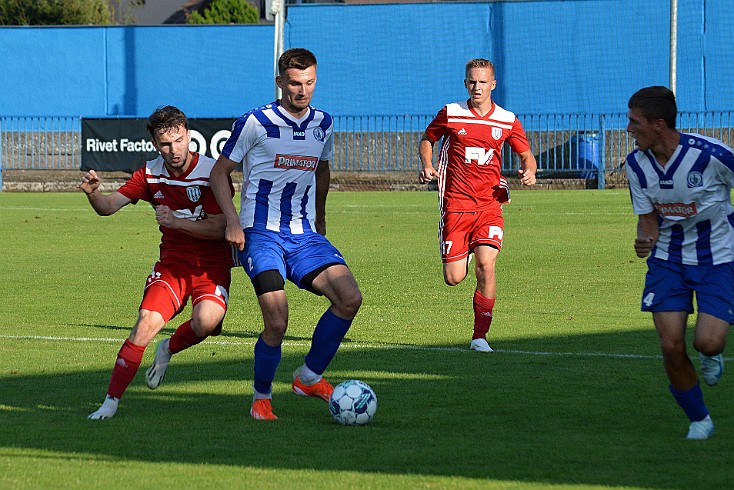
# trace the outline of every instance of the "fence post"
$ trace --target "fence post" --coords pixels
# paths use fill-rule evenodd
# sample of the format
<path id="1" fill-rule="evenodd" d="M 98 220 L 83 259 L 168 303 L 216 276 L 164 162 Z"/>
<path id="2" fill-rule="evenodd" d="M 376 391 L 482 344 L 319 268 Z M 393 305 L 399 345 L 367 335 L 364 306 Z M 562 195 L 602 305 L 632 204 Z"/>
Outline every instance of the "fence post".
<path id="1" fill-rule="evenodd" d="M 2 120 L 0 117 L 0 192 L 2 192 L 3 183 L 3 179 L 2 177 L 4 161 L 3 148 L 3 131 Z"/>
<path id="2" fill-rule="evenodd" d="M 600 128 L 598 146 L 599 144 L 598 151 L 598 190 L 605 190 L 605 175 L 606 171 L 605 158 L 606 158 L 605 151 L 605 142 L 606 138 L 605 129 L 605 119 L 604 115 L 600 115 Z"/>

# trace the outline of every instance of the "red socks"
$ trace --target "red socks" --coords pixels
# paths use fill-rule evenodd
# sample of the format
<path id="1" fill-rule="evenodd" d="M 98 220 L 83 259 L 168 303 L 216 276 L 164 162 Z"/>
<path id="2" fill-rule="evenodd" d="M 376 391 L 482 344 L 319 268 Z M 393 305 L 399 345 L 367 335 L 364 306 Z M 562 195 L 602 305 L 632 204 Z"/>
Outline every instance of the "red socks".
<path id="1" fill-rule="evenodd" d="M 187 348 L 202 342 L 205 338 L 200 338 L 196 335 L 191 326 L 191 320 L 189 320 L 179 326 L 171 337 L 168 345 L 169 351 L 173 354 L 177 353 Z"/>
<path id="2" fill-rule="evenodd" d="M 474 324 L 474 329 L 472 339 L 485 338 L 492 321 L 492 312 L 495 302 L 495 298 L 490 299 L 483 296 L 479 291 L 475 291 L 473 298 Z"/>
<path id="3" fill-rule="evenodd" d="M 138 370 L 146 347 L 133 344 L 126 339 L 118 353 L 116 362 L 113 369 L 107 395 L 120 399 L 128 386 L 132 381 Z"/>

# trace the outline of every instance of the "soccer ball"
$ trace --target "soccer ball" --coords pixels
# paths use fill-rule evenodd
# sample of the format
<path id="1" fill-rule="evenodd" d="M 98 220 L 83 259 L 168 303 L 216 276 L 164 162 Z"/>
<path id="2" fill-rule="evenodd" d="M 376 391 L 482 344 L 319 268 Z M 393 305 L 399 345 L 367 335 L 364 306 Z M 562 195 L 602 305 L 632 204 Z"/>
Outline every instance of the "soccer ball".
<path id="1" fill-rule="evenodd" d="M 377 398 L 375 393 L 370 386 L 363 382 L 358 380 L 348 380 L 337 385 L 334 389 L 329 402 L 329 410 L 334 420 L 343 425 L 364 425 L 371 421 L 375 414 L 377 407 Z"/>

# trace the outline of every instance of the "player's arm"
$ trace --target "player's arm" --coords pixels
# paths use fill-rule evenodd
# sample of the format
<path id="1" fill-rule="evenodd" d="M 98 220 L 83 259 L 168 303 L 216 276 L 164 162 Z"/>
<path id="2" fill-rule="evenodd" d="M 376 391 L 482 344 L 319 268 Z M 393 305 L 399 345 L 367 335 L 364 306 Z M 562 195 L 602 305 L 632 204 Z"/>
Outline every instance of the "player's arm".
<path id="1" fill-rule="evenodd" d="M 172 229 L 178 230 L 196 238 L 208 240 L 221 240 L 225 238 L 226 223 L 226 219 L 223 214 L 208 215 L 206 219 L 200 220 L 193 220 L 181 217 L 176 217 L 173 211 L 168 207 L 163 205 L 155 206 L 156 219 L 159 225 Z"/>
<path id="2" fill-rule="evenodd" d="M 230 176 L 237 166 L 236 162 L 220 154 L 210 174 L 210 187 L 221 210 L 222 210 L 225 221 L 225 229 L 224 236 L 227 241 L 235 246 L 240 250 L 244 250 L 244 244 L 245 240 L 244 235 L 237 211 L 232 200 L 230 184 Z"/>
<path id="3" fill-rule="evenodd" d="M 638 215 L 637 232 L 637 236 L 634 243 L 634 248 L 638 257 L 643 258 L 648 256 L 655 244 L 659 236 L 659 230 L 658 215 L 656 211 L 645 214 Z"/>
<path id="4" fill-rule="evenodd" d="M 101 216 L 108 216 L 113 214 L 123 207 L 131 202 L 131 199 L 116 191 L 109 194 L 102 194 L 99 190 L 101 180 L 94 170 L 89 170 L 82 178 L 81 182 L 77 187 L 85 193 L 92 208 Z"/>
<path id="5" fill-rule="evenodd" d="M 330 162 L 326 160 L 320 160 L 316 170 L 315 208 L 316 212 L 315 224 L 316 232 L 322 235 L 326 235 L 326 202 L 330 184 Z"/>
<path id="6" fill-rule="evenodd" d="M 421 170 L 419 177 L 420 182 L 425 184 L 437 178 L 438 178 L 438 173 L 434 167 L 432 162 L 433 154 L 433 146 L 435 142 L 430 140 L 428 136 L 424 133 L 421 138 L 419 145 L 419 153 L 421 164 Z"/>
<path id="7" fill-rule="evenodd" d="M 518 154 L 521 160 L 520 168 L 518 171 L 518 177 L 523 185 L 535 185 L 536 181 L 537 166 L 537 162 L 534 156 L 530 150 L 527 150 Z"/>

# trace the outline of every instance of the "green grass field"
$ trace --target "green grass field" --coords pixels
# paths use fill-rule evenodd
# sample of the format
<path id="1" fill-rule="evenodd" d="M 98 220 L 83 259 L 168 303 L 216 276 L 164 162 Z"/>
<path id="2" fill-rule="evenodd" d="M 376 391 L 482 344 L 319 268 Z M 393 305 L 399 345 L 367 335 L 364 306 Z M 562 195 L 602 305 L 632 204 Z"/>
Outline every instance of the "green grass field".
<path id="1" fill-rule="evenodd" d="M 291 320 L 274 389 L 274 407 L 281 420 L 273 423 L 255 422 L 247 415 L 252 392 L 252 350 L 261 322 L 252 288 L 243 271 L 235 270 L 224 334 L 173 357 L 164 385 L 156 391 L 147 390 L 142 375 L 155 354 L 150 348 L 114 419 L 92 423 L 85 418 L 103 399 L 116 353 L 135 320 L 144 281 L 157 256 L 159 236 L 152 211 L 147 205 L 130 206 L 112 217 L 97 217 L 81 194 L 0 194 L 0 488 L 451 488 L 589 488 L 722 489 L 734 487 L 734 388 L 727 374 L 717 388 L 702 388 L 718 430 L 709 441 L 686 441 L 687 420 L 669 394 L 651 318 L 638 310 L 645 266 L 631 250 L 636 225 L 626 191 L 517 191 L 506 209 L 505 247 L 498 262 L 498 298 L 490 338 L 495 354 L 470 352 L 472 276 L 454 289 L 443 284 L 436 235 L 438 213 L 435 193 L 330 193 L 327 234 L 346 257 L 363 291 L 364 305 L 326 377 L 334 383 L 354 377 L 374 387 L 380 404 L 374 421 L 365 427 L 342 427 L 333 422 L 323 402 L 290 394 L 291 374 L 306 353 L 313 325 L 326 307 L 324 300 L 289 287 Z M 160 336 L 169 335 L 180 322 L 172 321 Z"/>

